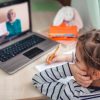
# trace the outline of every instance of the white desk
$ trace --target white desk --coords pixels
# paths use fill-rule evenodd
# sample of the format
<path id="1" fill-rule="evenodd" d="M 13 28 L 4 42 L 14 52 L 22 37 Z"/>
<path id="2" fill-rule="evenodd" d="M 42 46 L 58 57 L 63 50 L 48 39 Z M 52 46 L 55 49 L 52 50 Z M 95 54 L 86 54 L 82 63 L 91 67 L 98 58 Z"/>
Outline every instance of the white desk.
<path id="1" fill-rule="evenodd" d="M 16 73 L 12 75 L 9 75 L 4 72 L 1 70 L 0 71 L 0 100 L 13 100 L 17 99 L 26 98 L 37 96 L 38 96 L 42 95 L 38 92 L 37 91 L 32 85 L 32 76 L 37 72 L 34 67 L 35 67 L 36 64 L 39 64 L 37 63 L 42 61 L 39 60 L 37 61 L 36 61 L 33 63 L 27 66 L 21 70 Z"/>
<path id="2" fill-rule="evenodd" d="M 45 60 L 48 54 L 45 55 L 36 61 L 22 69 L 16 73 L 12 75 L 9 75 L 4 72 L 0 69 L 0 100 L 12 100 L 26 98 L 28 98 L 40 96 L 42 95 L 33 87 L 32 83 L 32 79 L 33 75 L 38 71 L 35 68 L 36 65 L 39 64 L 43 63 Z M 61 47 L 61 50 L 68 50 L 75 46 L 74 43 L 73 45 L 64 47 Z"/>

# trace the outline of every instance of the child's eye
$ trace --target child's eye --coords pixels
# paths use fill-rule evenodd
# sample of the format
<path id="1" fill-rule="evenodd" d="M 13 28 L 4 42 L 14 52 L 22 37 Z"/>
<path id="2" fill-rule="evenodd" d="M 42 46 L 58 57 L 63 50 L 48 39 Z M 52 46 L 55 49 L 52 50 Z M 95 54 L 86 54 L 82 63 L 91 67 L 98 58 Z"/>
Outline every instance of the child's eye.
<path id="1" fill-rule="evenodd" d="M 76 62 L 80 62 L 79 61 L 76 57 Z"/>
<path id="2" fill-rule="evenodd" d="M 78 59 L 76 57 L 76 62 L 78 62 Z"/>
<path id="3" fill-rule="evenodd" d="M 76 53 L 75 55 L 75 61 L 78 62 L 78 60 L 76 56 Z"/>
<path id="4" fill-rule="evenodd" d="M 80 62 L 79 61 L 76 56 L 75 54 L 75 58 L 76 62 Z"/>

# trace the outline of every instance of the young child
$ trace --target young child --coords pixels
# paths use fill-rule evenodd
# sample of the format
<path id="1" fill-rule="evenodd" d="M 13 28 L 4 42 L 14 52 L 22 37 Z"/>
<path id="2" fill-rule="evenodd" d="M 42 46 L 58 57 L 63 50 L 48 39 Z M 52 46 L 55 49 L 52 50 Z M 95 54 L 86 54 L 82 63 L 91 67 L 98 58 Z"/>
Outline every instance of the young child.
<path id="1" fill-rule="evenodd" d="M 76 47 L 75 59 L 75 63 L 74 64 L 70 64 L 68 63 L 61 66 L 58 66 L 54 68 L 47 69 L 37 74 L 35 74 L 32 80 L 33 80 L 33 85 L 43 94 L 49 97 L 53 100 L 100 100 L 100 51 L 99 53 L 100 47 L 100 30 L 93 30 L 79 36 Z M 74 78 L 78 81 L 72 80 L 65 84 L 58 82 L 58 80 L 62 78 L 66 78 L 68 76 L 72 76 L 77 77 L 75 76 L 76 74 L 74 73 L 78 73 L 83 72 L 83 71 L 87 72 L 83 74 L 83 76 L 81 75 L 76 78 Z M 70 57 L 60 56 L 55 56 L 55 58 L 50 62 L 59 61 L 64 61 L 62 60 L 67 61 L 71 58 Z M 88 76 L 88 78 L 82 80 L 82 77 L 84 77 L 84 75 Z M 82 81 L 87 81 L 87 86 L 85 87 L 83 87 L 85 82 Z M 75 68 L 79 69 L 79 72 L 76 72 Z"/>

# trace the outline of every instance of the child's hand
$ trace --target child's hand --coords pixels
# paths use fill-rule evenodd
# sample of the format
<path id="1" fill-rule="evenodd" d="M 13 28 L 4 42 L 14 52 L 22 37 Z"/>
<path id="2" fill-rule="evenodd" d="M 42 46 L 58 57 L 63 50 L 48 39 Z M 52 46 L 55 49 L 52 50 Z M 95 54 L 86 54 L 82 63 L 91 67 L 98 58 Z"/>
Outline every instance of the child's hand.
<path id="1" fill-rule="evenodd" d="M 73 75 L 78 84 L 83 85 L 81 86 L 86 87 L 90 86 L 93 81 L 89 78 L 91 77 L 86 75 L 88 74 L 83 70 L 79 69 L 78 67 L 74 65 L 75 66 L 72 66 L 70 67 Z"/>
<path id="2" fill-rule="evenodd" d="M 60 62 L 65 61 L 66 57 L 67 56 L 61 55 L 56 55 L 52 56 L 54 58 L 50 59 L 51 56 L 52 54 L 51 55 L 47 57 L 46 62 L 49 64 L 56 62 Z"/>
<path id="3" fill-rule="evenodd" d="M 47 65 L 48 64 L 51 64 L 52 63 L 54 58 L 56 57 L 54 56 L 56 55 L 52 54 L 48 56 L 46 60 Z"/>

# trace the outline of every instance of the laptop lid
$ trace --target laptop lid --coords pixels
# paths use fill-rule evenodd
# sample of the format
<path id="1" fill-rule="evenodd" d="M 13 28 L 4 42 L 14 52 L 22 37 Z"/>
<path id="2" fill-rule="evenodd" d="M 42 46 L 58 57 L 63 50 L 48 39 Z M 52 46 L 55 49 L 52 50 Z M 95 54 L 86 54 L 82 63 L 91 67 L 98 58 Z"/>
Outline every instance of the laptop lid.
<path id="1" fill-rule="evenodd" d="M 24 35 L 29 31 L 32 31 L 31 24 L 31 17 L 30 4 L 30 0 L 16 0 L 12 1 L 6 2 L 0 4 L 0 45 L 6 42 L 11 41 L 14 39 Z"/>

